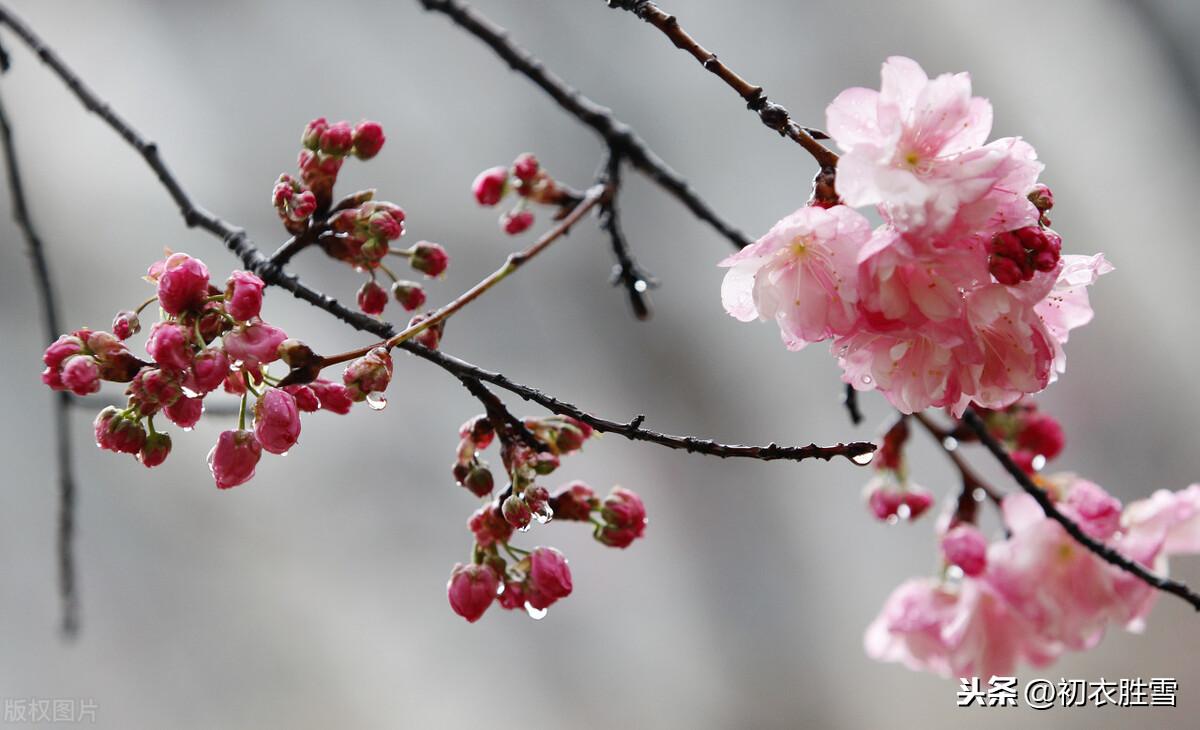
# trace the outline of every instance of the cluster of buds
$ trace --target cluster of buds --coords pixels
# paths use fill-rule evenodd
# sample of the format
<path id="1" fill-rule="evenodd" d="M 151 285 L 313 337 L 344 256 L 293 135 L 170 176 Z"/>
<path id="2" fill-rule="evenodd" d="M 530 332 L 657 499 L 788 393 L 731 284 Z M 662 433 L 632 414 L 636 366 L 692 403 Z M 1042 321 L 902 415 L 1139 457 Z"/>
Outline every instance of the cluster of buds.
<path id="1" fill-rule="evenodd" d="M 516 158 L 509 167 L 497 166 L 483 171 L 475 178 L 472 188 L 476 200 L 480 205 L 490 207 L 498 205 L 511 191 L 518 196 L 516 205 L 499 217 L 499 225 L 504 232 L 510 235 L 518 235 L 531 227 L 534 221 L 533 213 L 528 209 L 530 203 L 563 207 L 572 200 L 571 194 L 559 185 L 541 166 L 532 154 L 524 153 Z"/>
<path id="2" fill-rule="evenodd" d="M 530 440 L 514 433 L 514 424 L 496 425 L 487 415 L 480 415 L 463 423 L 453 473 L 457 483 L 487 501 L 468 519 L 468 527 L 474 536 L 473 563 L 455 566 L 446 589 L 452 609 L 472 623 L 495 601 L 508 610 L 523 608 L 533 618 L 541 618 L 551 604 L 571 593 L 571 577 L 565 556 L 553 548 L 539 547 L 530 552 L 509 544 L 515 532 L 528 531 L 534 522 L 544 524 L 554 518 L 593 524 L 595 539 L 607 546 L 625 548 L 644 534 L 647 513 L 639 495 L 618 486 L 602 501 L 585 482 L 570 482 L 553 495 L 535 479 L 552 473 L 559 467 L 559 457 L 579 450 L 594 431 L 590 426 L 573 418 L 556 416 L 523 421 Z M 490 467 L 479 455 L 498 438 L 509 487 L 498 498 L 491 498 L 495 483 Z"/>
<path id="3" fill-rule="evenodd" d="M 100 380 L 126 383 L 127 406 L 104 408 L 94 421 L 95 440 L 101 449 L 131 454 L 148 468 L 162 464 L 171 451 L 171 436 L 156 429 L 154 419 L 158 414 L 186 431 L 194 427 L 204 412 L 204 397 L 220 388 L 243 398 L 239 428 L 222 432 L 208 459 L 216 485 L 223 489 L 242 484 L 253 476 L 262 451 L 283 455 L 298 442 L 301 428 L 300 413 L 322 409 L 345 414 L 358 396 L 362 365 L 342 384 L 320 379 L 308 385 L 284 385 L 269 373 L 269 365 L 279 359 L 296 368 L 312 363 L 316 357 L 308 347 L 261 319 L 264 282 L 252 272 L 234 271 L 221 289 L 211 283 L 206 264 L 183 253 L 171 253 L 150 267 L 145 278 L 156 287 L 156 294 L 135 310 L 119 312 L 113 320 L 112 333 L 81 330 L 62 336 L 45 350 L 43 382 L 53 389 L 84 395 L 98 391 Z M 141 331 L 140 312 L 157 302 L 161 317 L 150 327 L 145 346 L 152 361 L 143 361 L 131 354 L 124 341 Z M 253 418 L 253 430 L 247 430 L 247 413 Z"/>
<path id="4" fill-rule="evenodd" d="M 866 502 L 872 514 L 879 520 L 893 524 L 903 520 L 915 520 L 928 510 L 933 502 L 933 496 L 929 491 L 909 479 L 907 464 L 904 451 L 909 435 L 907 418 L 901 417 L 884 433 L 873 461 L 876 471 L 875 475 L 867 484 L 864 491 Z"/>
<path id="5" fill-rule="evenodd" d="M 449 259 L 445 249 L 437 243 L 421 241 L 406 249 L 396 249 L 394 244 L 405 234 L 405 212 L 395 203 L 374 200 L 374 190 L 365 190 L 349 195 L 335 205 L 332 201 L 333 188 L 344 159 L 351 154 L 363 160 L 373 158 L 380 150 L 386 138 L 378 122 L 365 121 L 353 128 L 345 120 L 331 124 L 322 117 L 307 124 L 301 139 L 303 147 L 299 156 L 299 181 L 288 174 L 281 175 L 273 190 L 272 201 L 286 229 L 294 235 L 301 235 L 313 225 L 327 226 L 328 230 L 317 237 L 317 242 L 328 255 L 369 276 L 356 295 L 359 309 L 370 315 L 381 315 L 392 296 L 408 312 L 416 311 L 425 304 L 426 294 L 420 283 L 399 278 L 383 263 L 388 254 L 406 258 L 412 269 L 430 278 L 438 277 L 447 269 Z M 391 291 L 377 282 L 376 277 L 380 270 L 392 280 Z"/>
<path id="6" fill-rule="evenodd" d="M 1014 462 L 1030 475 L 1044 468 L 1047 463 L 1060 455 L 1065 445 L 1065 435 L 1061 424 L 1052 416 L 1039 410 L 1037 404 L 1031 399 L 1026 398 L 1002 410 L 980 411 L 991 433 L 1006 445 Z"/>
<path id="7" fill-rule="evenodd" d="M 1049 228 L 1050 220 L 1046 213 L 1053 207 L 1053 195 L 1048 185 L 1037 183 L 1026 196 L 1040 214 L 1037 224 L 997 234 L 988 243 L 988 270 L 998 282 L 1007 286 L 1013 286 L 1032 280 L 1036 272 L 1053 272 L 1061 259 L 1062 238 Z"/>

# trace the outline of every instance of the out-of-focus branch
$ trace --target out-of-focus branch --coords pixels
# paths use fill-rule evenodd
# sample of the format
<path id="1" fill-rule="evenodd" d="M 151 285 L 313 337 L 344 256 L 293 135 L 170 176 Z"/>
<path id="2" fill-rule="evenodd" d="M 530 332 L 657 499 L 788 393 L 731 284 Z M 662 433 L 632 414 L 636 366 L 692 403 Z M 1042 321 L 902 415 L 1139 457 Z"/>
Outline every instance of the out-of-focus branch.
<path id="1" fill-rule="evenodd" d="M 74 520 L 76 496 L 76 484 L 73 470 L 72 445 L 69 417 L 71 397 L 67 392 L 54 393 L 54 414 L 59 498 L 56 541 L 59 593 L 61 605 L 61 631 L 66 638 L 73 638 L 78 634 L 80 617 L 74 554 Z M 26 241 L 42 310 L 46 342 L 53 341 L 61 332 L 57 292 L 41 238 L 32 220 L 26 200 L 11 128 L 5 107 L 0 100 L 0 126 L 14 218 Z M 1 51 L 4 69 L 8 64 L 7 54 Z"/>

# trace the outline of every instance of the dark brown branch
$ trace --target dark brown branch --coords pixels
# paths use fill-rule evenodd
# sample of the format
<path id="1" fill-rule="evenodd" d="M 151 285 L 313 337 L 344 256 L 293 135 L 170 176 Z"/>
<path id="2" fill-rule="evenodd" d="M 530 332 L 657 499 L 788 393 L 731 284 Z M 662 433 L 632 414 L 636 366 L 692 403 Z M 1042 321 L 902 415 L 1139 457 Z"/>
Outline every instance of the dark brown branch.
<path id="1" fill-rule="evenodd" d="M 569 86 L 560 78 L 546 69 L 542 62 L 526 50 L 512 42 L 507 31 L 493 23 L 462 0 L 417 0 L 426 10 L 443 13 L 459 26 L 485 43 L 513 69 L 533 82 L 549 95 L 560 107 L 601 136 L 609 148 L 618 151 L 632 165 L 663 189 L 678 199 L 697 217 L 710 225 L 740 249 L 752 243 L 747 237 L 717 215 L 715 211 L 694 192 L 688 183 L 655 154 L 632 128 L 614 117 L 611 110 L 601 106 Z"/>
<path id="2" fill-rule="evenodd" d="M 470 393 L 484 405 L 486 415 L 502 442 L 509 442 L 518 439 L 535 451 L 544 451 L 548 449 L 547 445 L 537 439 L 521 420 L 512 414 L 501 400 L 476 378 L 462 375 L 459 380 Z"/>
<path id="3" fill-rule="evenodd" d="M 609 7 L 628 11 L 661 31 L 677 47 L 693 56 L 702 66 L 722 80 L 746 102 L 748 108 L 757 114 L 764 125 L 793 140 L 811 154 L 821 167 L 831 169 L 837 166 L 838 155 L 819 143 L 812 131 L 795 123 L 786 108 L 770 101 L 761 86 L 750 83 L 719 60 L 717 56 L 703 47 L 682 28 L 675 16 L 670 15 L 648 0 L 606 0 Z M 823 138 L 828 138 L 822 133 L 816 133 Z"/>
<path id="4" fill-rule="evenodd" d="M 73 469 L 72 444 L 69 417 L 71 397 L 66 391 L 55 393 L 54 417 L 59 496 L 56 543 L 59 593 L 61 605 L 61 631 L 66 638 L 74 638 L 78 634 L 80 622 L 79 599 L 77 589 L 74 549 L 76 486 Z M 2 137 L 14 219 L 26 240 L 42 309 L 46 342 L 53 341 L 61 332 L 57 292 L 41 238 L 34 225 L 27 205 L 11 128 L 4 105 L 0 100 L 0 133 Z M 2 66 L 7 69 L 8 57 L 4 52 Z"/>
<path id="5" fill-rule="evenodd" d="M 1137 577 L 1147 584 L 1159 590 L 1178 596 L 1192 605 L 1195 609 L 1200 610 L 1200 595 L 1192 591 L 1183 583 L 1156 575 L 1140 564 L 1129 559 L 1113 548 L 1088 536 L 1075 522 L 1060 512 L 1046 492 L 1035 484 L 1031 478 L 1014 462 L 1004 447 L 990 432 L 980 416 L 968 408 L 962 419 L 1004 468 L 1023 489 L 1035 499 L 1048 518 L 1058 522 L 1073 539 L 1103 560 Z"/>
<path id="6" fill-rule="evenodd" d="M 962 485 L 958 499 L 956 514 L 960 520 L 974 522 L 974 512 L 977 502 L 974 496 L 976 490 L 981 490 L 994 504 L 999 505 L 1003 496 L 976 472 L 958 451 L 957 446 L 952 449 L 946 440 L 953 438 L 952 432 L 940 426 L 924 413 L 914 413 L 913 417 L 937 442 L 939 447 L 959 472 Z"/>
<path id="7" fill-rule="evenodd" d="M 844 389 L 843 404 L 853 425 L 857 426 L 861 424 L 863 420 L 863 415 L 860 408 L 858 400 L 858 392 L 851 384 L 847 383 Z"/>
<path id="8" fill-rule="evenodd" d="M 611 284 L 625 287 L 635 318 L 645 321 L 651 317 L 651 310 L 648 298 L 648 291 L 658 286 L 659 282 L 653 275 L 641 269 L 631 253 L 619 220 L 618 198 L 621 188 L 621 154 L 613 149 L 606 156 L 599 179 L 611 188 L 612 192 L 608 199 L 601 204 L 598 222 L 601 229 L 608 233 L 616 261 L 612 271 Z"/>

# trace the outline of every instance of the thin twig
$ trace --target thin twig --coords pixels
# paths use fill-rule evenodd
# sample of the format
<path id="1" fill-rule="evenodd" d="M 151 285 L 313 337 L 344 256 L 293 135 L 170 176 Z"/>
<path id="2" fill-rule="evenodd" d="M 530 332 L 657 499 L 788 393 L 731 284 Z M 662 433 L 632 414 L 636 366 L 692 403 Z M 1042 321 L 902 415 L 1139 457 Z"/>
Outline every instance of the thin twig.
<path id="1" fill-rule="evenodd" d="M 689 184 L 652 151 L 630 126 L 616 119 L 611 111 L 584 96 L 546 68 L 543 63 L 529 52 L 511 41 L 506 30 L 496 25 L 461 0 L 417 0 L 426 10 L 443 13 L 459 26 L 485 43 L 513 69 L 543 89 L 560 107 L 600 135 L 611 149 L 616 149 L 636 168 L 682 203 L 698 218 L 709 224 L 738 248 L 743 248 L 753 242 L 724 220 L 692 190 Z"/>
<path id="2" fill-rule="evenodd" d="M 1059 523 L 1073 539 L 1103 560 L 1137 577 L 1153 588 L 1176 595 L 1191 604 L 1195 609 L 1200 610 L 1200 595 L 1192 591 L 1183 583 L 1156 575 L 1137 562 L 1129 559 L 1113 548 L 1088 536 L 1075 522 L 1060 512 L 1045 490 L 1037 486 L 1030 477 L 1012 459 L 1005 448 L 990 432 L 980 416 L 968 408 L 961 419 L 972 429 L 983 444 L 1022 488 L 1035 499 L 1049 518 Z"/>
<path id="3" fill-rule="evenodd" d="M 613 268 L 611 284 L 625 287 L 635 318 L 645 321 L 651 317 L 651 310 L 647 294 L 649 290 L 658 286 L 658 281 L 654 276 L 641 269 L 632 255 L 620 223 L 618 201 L 621 188 L 621 152 L 610 149 L 603 163 L 600 179 L 612 188 L 612 192 L 601 205 L 598 221 L 600 227 L 609 234 L 616 262 Z"/>
<path id="4" fill-rule="evenodd" d="M 911 415 L 937 442 L 939 447 L 956 467 L 961 477 L 963 494 L 973 494 L 976 489 L 981 489 L 992 502 L 999 505 L 1002 499 L 1003 495 L 979 475 L 963 457 L 955 445 L 953 449 L 947 443 L 947 439 L 953 438 L 950 431 L 941 427 L 924 413 L 919 412 Z M 960 506 L 963 498 L 960 494 Z"/>
<path id="5" fill-rule="evenodd" d="M 80 620 L 74 553 L 76 486 L 73 470 L 72 443 L 69 419 L 71 396 L 65 391 L 54 394 L 54 415 L 59 495 L 56 545 L 62 633 L 68 639 L 78 636 Z M 34 225 L 27 205 L 10 123 L 4 105 L 0 100 L 0 127 L 15 221 L 25 237 L 41 303 L 46 341 L 52 341 L 63 331 L 60 326 L 58 298 L 41 238 Z M 8 62 L 4 54 L 4 66 Z"/>
<path id="6" fill-rule="evenodd" d="M 821 167 L 831 169 L 837 166 L 838 155 L 818 142 L 811 130 L 800 126 L 793 121 L 787 109 L 769 100 L 763 88 L 747 81 L 719 60 L 717 56 L 703 47 L 684 30 L 676 18 L 648 0 L 605 0 L 609 7 L 630 12 L 659 30 L 677 47 L 693 56 L 703 67 L 721 79 L 745 101 L 749 109 L 757 114 L 764 125 L 791 139 L 808 151 Z"/>
<path id="7" fill-rule="evenodd" d="M 847 383 L 844 389 L 843 400 L 843 404 L 853 425 L 857 426 L 861 424 L 863 420 L 863 415 L 860 408 L 858 398 L 858 391 L 854 388 L 852 384 Z"/>

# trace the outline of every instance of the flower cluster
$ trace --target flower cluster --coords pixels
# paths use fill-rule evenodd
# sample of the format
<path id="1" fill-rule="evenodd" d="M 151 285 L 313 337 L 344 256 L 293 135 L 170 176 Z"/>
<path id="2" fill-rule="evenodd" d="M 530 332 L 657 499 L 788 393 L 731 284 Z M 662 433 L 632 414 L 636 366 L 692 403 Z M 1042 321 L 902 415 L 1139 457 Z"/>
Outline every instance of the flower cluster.
<path id="1" fill-rule="evenodd" d="M 1065 436 L 1062 426 L 1052 415 L 1038 410 L 1037 404 L 1027 397 L 1003 410 L 995 411 L 983 411 L 981 415 L 987 424 L 990 432 L 1006 446 L 1013 460 L 1027 473 L 1033 474 L 1045 467 L 1046 463 L 1060 455 L 1065 445 Z"/>
<path id="2" fill-rule="evenodd" d="M 480 205 L 490 207 L 498 205 L 511 191 L 518 196 L 515 206 L 500 216 L 499 225 L 504 232 L 510 235 L 518 235 L 531 227 L 534 221 L 534 214 L 528 208 L 530 203 L 555 206 L 561 206 L 571 200 L 571 195 L 549 175 L 532 154 L 524 153 L 516 158 L 509 167 L 498 166 L 482 171 L 475 179 L 472 186 L 474 197 Z"/>
<path id="3" fill-rule="evenodd" d="M 212 284 L 206 264 L 184 253 L 170 253 L 151 266 L 145 279 L 156 287 L 156 293 L 135 310 L 117 313 L 110 333 L 83 329 L 61 337 L 45 350 L 43 382 L 53 389 L 84 395 L 98 391 L 102 380 L 126 383 L 127 406 L 104 408 L 94 421 L 95 440 L 101 449 L 131 454 L 147 467 L 159 466 L 171 452 L 171 436 L 155 428 L 156 415 L 188 431 L 202 416 L 206 396 L 219 389 L 242 397 L 239 429 L 222 432 L 208 459 L 216 485 L 224 490 L 252 479 L 262 452 L 284 454 L 298 442 L 301 429 L 300 413 L 322 409 L 345 415 L 355 402 L 385 388 L 392 369 L 389 357 L 374 352 L 347 367 L 343 384 L 320 379 L 306 385 L 280 385 L 280 379 L 270 375 L 269 366 L 280 359 L 291 368 L 310 364 L 315 357 L 308 347 L 261 318 L 264 282 L 252 272 L 233 271 L 222 289 Z M 125 341 L 141 330 L 140 313 L 156 302 L 161 316 L 149 329 L 145 348 L 152 361 L 143 361 L 129 352 Z M 253 419 L 252 431 L 247 429 L 247 412 Z"/>
<path id="4" fill-rule="evenodd" d="M 972 96 L 968 74 L 947 74 L 931 80 L 913 60 L 894 56 L 884 63 L 880 91 L 856 88 L 842 92 L 827 109 L 828 132 L 843 151 L 836 170 L 836 188 L 844 205 L 804 207 L 781 220 L 757 242 L 724 260 L 723 304 L 729 314 L 742 321 L 774 319 L 789 350 L 830 339 L 847 383 L 860 390 L 878 389 L 904 414 L 939 405 L 960 415 L 970 402 L 998 410 L 1047 386 L 1066 367 L 1063 346 L 1070 330 L 1091 320 L 1086 287 L 1112 268 L 1100 253 L 1092 257 L 1061 255 L 1061 238 L 1047 227 L 1054 196 L 1036 181 L 1042 168 L 1031 145 L 1015 137 L 986 142 L 993 114 L 987 100 Z M 853 206 L 875 206 L 885 222 L 875 230 Z"/>
<path id="5" fill-rule="evenodd" d="M 908 419 L 900 418 L 886 432 L 872 462 L 877 473 L 867 484 L 864 490 L 866 502 L 872 514 L 879 520 L 894 523 L 904 520 L 915 520 L 925 513 L 933 503 L 933 496 L 928 490 L 910 480 L 904 453 L 904 447 L 909 436 Z"/>
<path id="6" fill-rule="evenodd" d="M 309 122 L 302 135 L 298 163 L 300 180 L 283 173 L 273 189 L 272 201 L 286 229 L 296 236 L 317 233 L 316 240 L 328 255 L 370 276 L 357 292 L 357 304 L 364 313 L 380 315 L 392 296 L 407 311 L 415 311 L 425 304 L 426 295 L 420 283 L 400 278 L 383 262 L 389 254 L 407 259 L 411 268 L 429 278 L 438 277 L 447 269 L 449 258 L 444 248 L 436 243 L 421 241 L 404 250 L 393 246 L 405 233 L 405 212 L 398 206 L 389 202 L 374 200 L 374 190 L 359 191 L 333 205 L 332 196 L 337 177 L 346 156 L 353 155 L 365 161 L 377 155 L 385 140 L 381 125 L 372 121 L 365 121 L 352 128 L 348 122 L 329 123 L 324 117 Z M 381 270 L 392 281 L 390 294 L 375 278 Z"/>
<path id="7" fill-rule="evenodd" d="M 456 564 L 446 588 L 452 609 L 471 623 L 479 619 L 494 600 L 508 610 L 523 608 L 533 618 L 543 618 L 548 607 L 572 591 L 571 574 L 565 557 L 552 547 L 538 547 L 529 552 L 510 543 L 515 531 L 528 531 L 533 523 L 545 524 L 552 519 L 592 523 L 596 540 L 611 547 L 626 548 L 645 533 L 646 510 L 638 494 L 618 486 L 602 501 L 585 482 L 570 482 L 553 495 L 535 480 L 557 470 L 561 457 L 579 450 L 593 433 L 592 427 L 576 419 L 556 416 L 526 420 L 522 423 L 497 423 L 485 414 L 468 420 L 459 430 L 460 442 L 452 472 L 458 484 L 487 501 L 467 521 L 474 538 L 473 559 L 470 565 Z M 479 454 L 498 439 L 509 486 L 499 497 L 492 498 L 495 480 L 488 464 Z"/>
<path id="8" fill-rule="evenodd" d="M 1043 667 L 1068 650 L 1086 650 L 1098 644 L 1111 624 L 1139 632 L 1158 592 L 1137 577 L 1100 559 L 1073 539 L 1059 523 L 1047 517 L 1031 495 L 1020 493 L 1004 497 L 1001 508 L 1007 535 L 990 543 L 975 525 L 954 519 L 942 520 L 940 542 L 944 568 L 941 576 L 910 579 L 895 589 L 865 634 L 865 648 L 870 657 L 949 677 L 1011 675 L 1020 662 Z M 1200 484 L 1175 493 L 1165 490 L 1126 506 L 1098 485 L 1070 473 L 1036 478 L 1061 511 L 1076 522 L 1085 533 L 1160 574 L 1167 573 L 1167 556 L 1200 552 Z"/>

